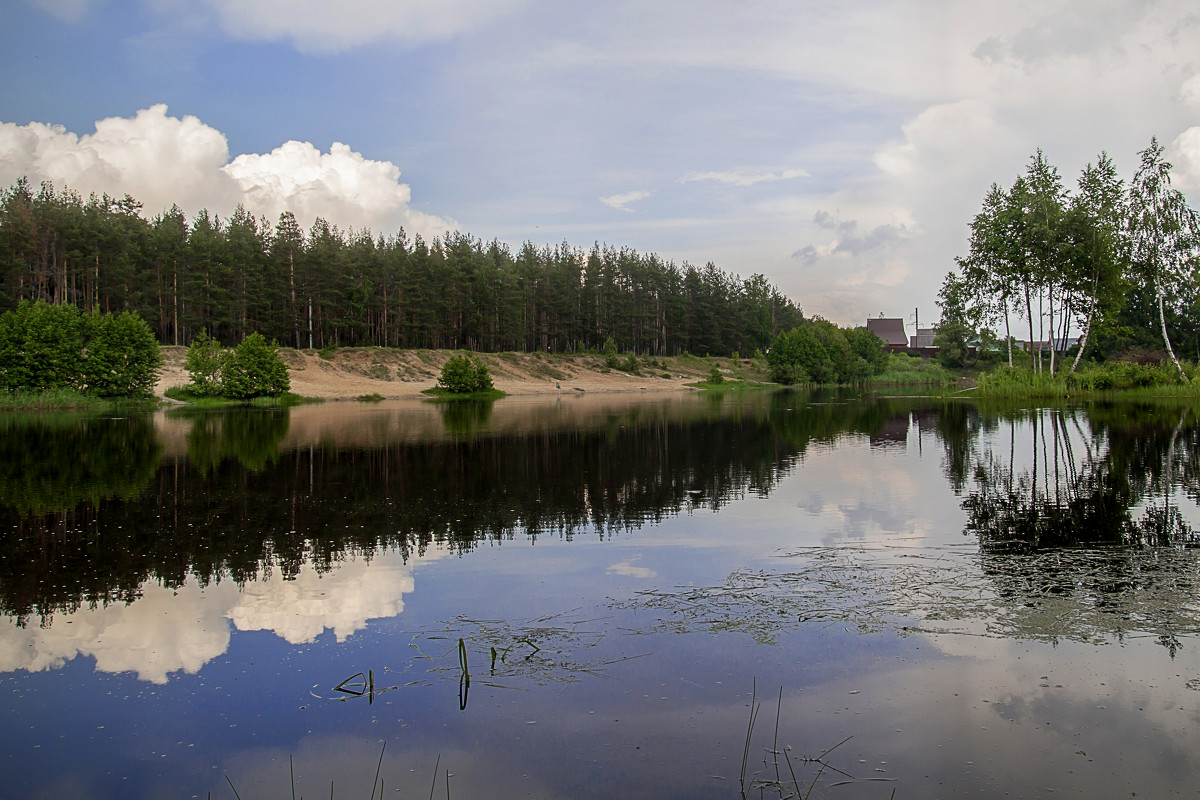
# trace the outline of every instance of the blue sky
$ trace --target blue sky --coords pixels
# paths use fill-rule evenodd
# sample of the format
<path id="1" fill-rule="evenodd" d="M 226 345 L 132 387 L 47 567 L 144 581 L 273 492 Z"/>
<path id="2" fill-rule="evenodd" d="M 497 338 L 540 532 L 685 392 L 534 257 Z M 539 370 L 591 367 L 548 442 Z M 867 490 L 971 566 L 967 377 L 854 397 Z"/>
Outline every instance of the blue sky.
<path id="1" fill-rule="evenodd" d="M 1093 0 L 1026 3 L 878 2 L 467 0 L 0 0 L 0 182 L 53 180 L 84 192 L 131 193 L 151 216 L 172 202 L 225 215 L 239 202 L 272 220 L 289 207 L 308 225 L 318 214 L 341 226 L 434 235 L 450 227 L 511 243 L 614 244 L 742 274 L 763 273 L 809 313 L 856 325 L 868 314 L 936 319 L 936 288 L 966 246 L 966 227 L 992 180 L 1008 185 L 1040 146 L 1071 187 L 1085 164 L 1107 149 L 1127 180 L 1152 135 L 1167 145 L 1179 189 L 1200 198 L 1200 16 L 1189 2 Z"/>

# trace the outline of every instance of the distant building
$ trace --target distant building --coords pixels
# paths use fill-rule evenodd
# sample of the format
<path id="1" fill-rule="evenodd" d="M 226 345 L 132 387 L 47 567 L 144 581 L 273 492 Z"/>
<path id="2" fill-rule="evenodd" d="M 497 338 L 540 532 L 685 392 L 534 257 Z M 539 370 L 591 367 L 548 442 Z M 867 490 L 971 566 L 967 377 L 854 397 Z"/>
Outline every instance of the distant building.
<path id="1" fill-rule="evenodd" d="M 919 349 L 935 347 L 934 341 L 936 334 L 936 328 L 919 328 L 911 339 L 910 346 L 911 349 Z"/>
<path id="2" fill-rule="evenodd" d="M 904 320 L 900 318 L 880 318 L 868 318 L 866 322 L 867 330 L 880 338 L 888 351 L 902 351 L 908 346 L 908 339 L 904 326 Z"/>

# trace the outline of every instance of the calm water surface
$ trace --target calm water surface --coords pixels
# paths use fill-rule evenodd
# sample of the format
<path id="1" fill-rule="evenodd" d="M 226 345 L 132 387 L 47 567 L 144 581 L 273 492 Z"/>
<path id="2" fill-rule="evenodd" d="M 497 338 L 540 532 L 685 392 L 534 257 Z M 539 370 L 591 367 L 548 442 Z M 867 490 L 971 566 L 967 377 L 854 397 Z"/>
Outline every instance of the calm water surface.
<path id="1" fill-rule="evenodd" d="M 296 796 L 383 797 L 542 798 L 807 796 L 849 798 L 1197 796 L 1200 776 L 1200 432 L 1196 408 L 1165 404 L 1011 408 L 923 399 L 785 393 L 739 397 L 505 399 L 492 406 L 334 403 L 282 411 L 164 411 L 140 416 L 0 416 L 0 686 L 7 708 L 0 734 L 0 795 L 39 798 L 280 798 Z"/>

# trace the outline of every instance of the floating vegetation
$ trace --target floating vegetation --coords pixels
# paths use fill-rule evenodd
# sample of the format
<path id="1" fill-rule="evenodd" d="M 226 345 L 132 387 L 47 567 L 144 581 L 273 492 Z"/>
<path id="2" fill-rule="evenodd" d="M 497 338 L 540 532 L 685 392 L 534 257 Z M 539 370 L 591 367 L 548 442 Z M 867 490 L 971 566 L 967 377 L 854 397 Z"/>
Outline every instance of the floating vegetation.
<path id="1" fill-rule="evenodd" d="M 1200 634 L 1200 554 L 1194 550 L 1155 548 L 1060 549 L 1030 553 L 981 554 L 972 544 L 960 547 L 811 547 L 783 555 L 789 566 L 781 571 L 736 570 L 723 585 L 644 591 L 618 608 L 657 612 L 656 629 L 677 632 L 743 632 L 762 642 L 774 642 L 780 634 L 806 627 L 843 625 L 865 634 L 882 631 L 972 635 L 1050 641 L 1068 640 L 1096 644 L 1119 642 L 1128 637 L 1153 637 L 1174 656 L 1180 636 Z"/>
<path id="2" fill-rule="evenodd" d="M 393 675 L 413 674 L 415 679 L 392 685 L 376 685 L 373 670 L 355 673 L 332 688 L 341 696 L 326 697 L 310 692 L 315 697 L 339 702 L 364 697 L 371 703 L 376 695 L 417 686 L 430 686 L 441 680 L 458 680 L 460 709 L 465 709 L 472 678 L 469 665 L 473 652 L 489 664 L 487 677 L 479 680 L 482 685 L 504 689 L 520 689 L 525 682 L 543 686 L 555 683 L 571 684 L 585 675 L 600 677 L 609 666 L 640 657 L 645 654 L 607 658 L 597 655 L 595 648 L 605 637 L 605 631 L 596 627 L 605 620 L 575 618 L 570 611 L 520 623 L 501 620 L 474 620 L 459 616 L 446 623 L 444 628 L 416 633 L 409 645 L 414 654 L 410 662 L 402 666 L 385 666 L 381 673 Z M 456 642 L 448 649 L 441 649 L 450 641 Z"/>

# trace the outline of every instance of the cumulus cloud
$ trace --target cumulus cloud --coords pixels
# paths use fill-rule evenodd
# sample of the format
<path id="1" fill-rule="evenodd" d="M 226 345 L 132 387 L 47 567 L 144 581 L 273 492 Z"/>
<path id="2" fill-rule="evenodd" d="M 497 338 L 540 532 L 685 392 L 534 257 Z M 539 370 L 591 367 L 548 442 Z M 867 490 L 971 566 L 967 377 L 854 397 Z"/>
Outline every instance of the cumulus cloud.
<path id="1" fill-rule="evenodd" d="M 652 194 L 647 191 L 632 191 L 599 198 L 601 203 L 613 209 L 629 213 L 633 213 L 633 209 L 629 208 L 629 204 L 636 202 L 648 197 Z"/>
<path id="2" fill-rule="evenodd" d="M 744 167 L 740 167 L 729 171 L 711 171 L 690 173 L 683 178 L 681 182 L 710 181 L 744 187 L 752 186 L 759 183 L 789 180 L 811 176 L 805 169 L 790 169 L 777 172 L 756 172 Z"/>
<path id="3" fill-rule="evenodd" d="M 362 44 L 384 40 L 413 44 L 447 39 L 478 27 L 524 4 L 525 0 L 337 0 L 255 0 L 207 0 L 217 13 L 222 27 L 227 33 L 238 38 L 258 40 L 290 39 L 301 49 L 313 52 L 338 52 Z"/>
<path id="4" fill-rule="evenodd" d="M 47 181 L 85 193 L 131 194 L 151 215 L 176 203 L 192 214 L 203 207 L 226 217 L 240 202 L 253 214 L 273 219 L 290 209 L 305 226 L 320 216 L 341 227 L 367 228 L 388 234 L 402 227 L 431 238 L 455 227 L 454 222 L 417 211 L 410 206 L 411 187 L 399 182 L 400 169 L 393 163 L 368 159 L 341 143 L 334 143 L 326 154 L 307 142 L 289 141 L 267 154 L 242 154 L 231 160 L 225 135 L 191 115 L 170 117 L 162 104 L 138 111 L 132 118 L 112 117 L 98 121 L 92 134 L 77 135 L 61 127 L 35 122 L 23 126 L 0 122 L 0 184 L 10 185 L 23 175 L 35 183 Z"/>

